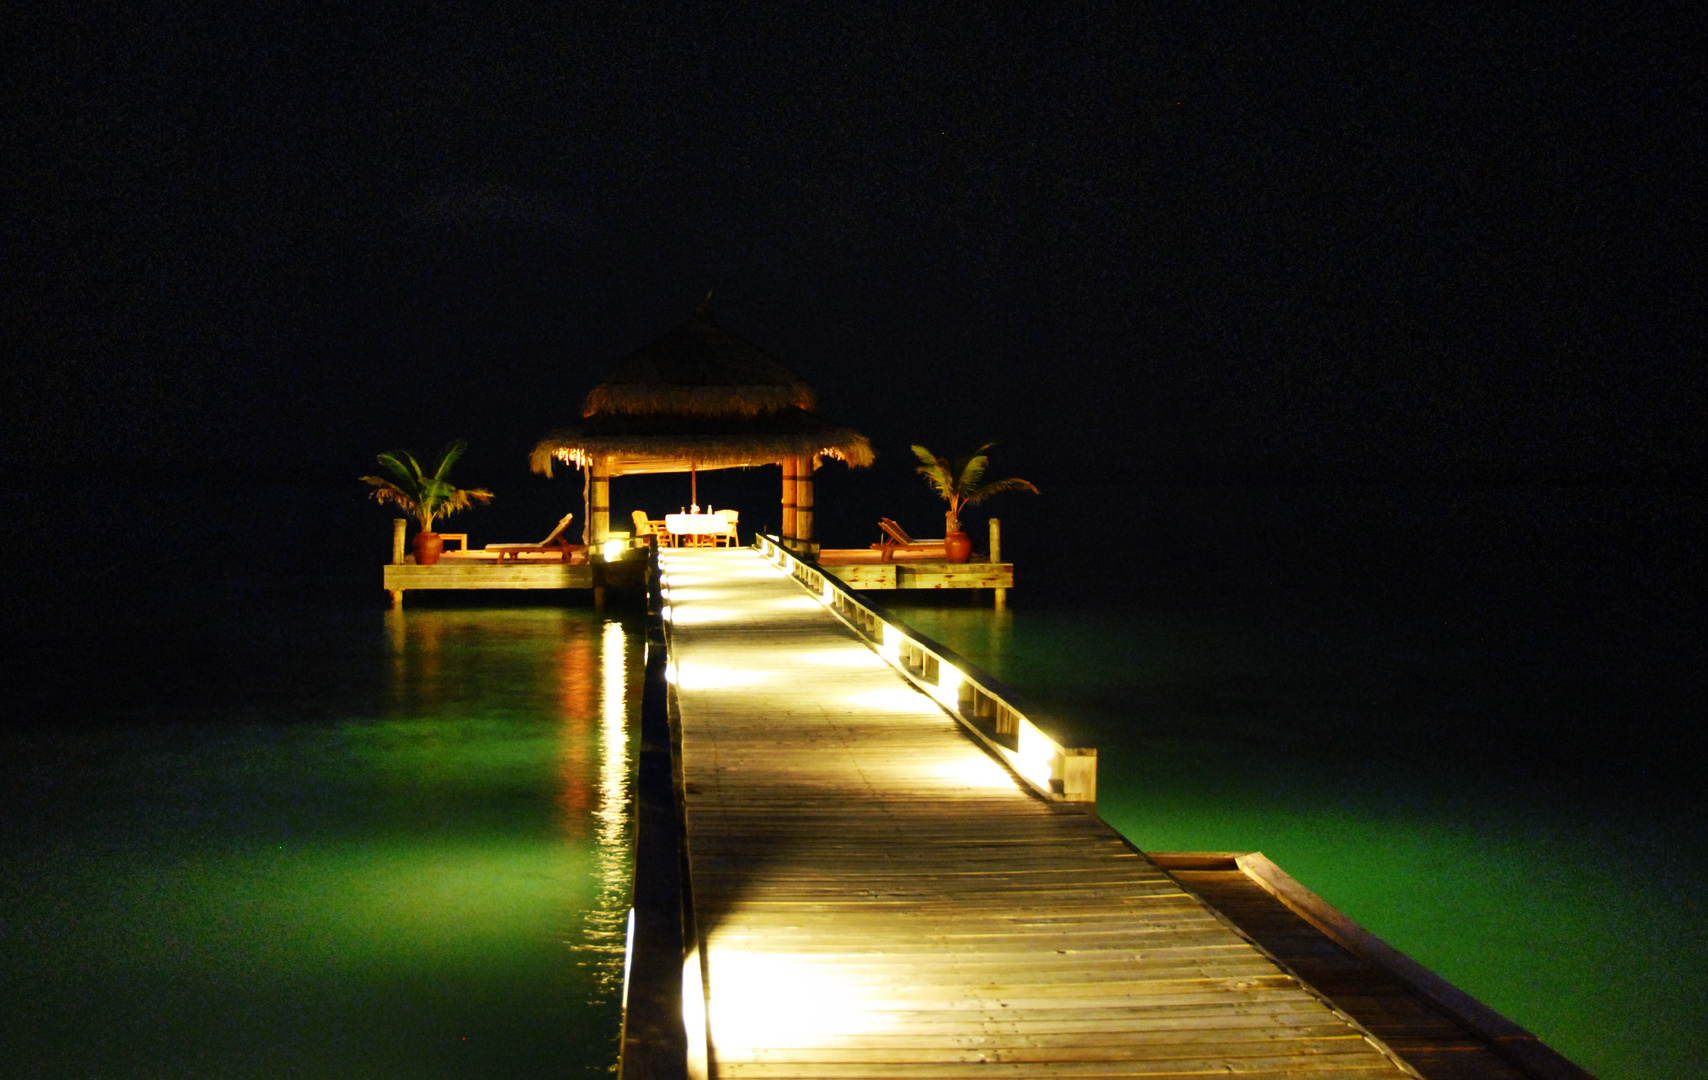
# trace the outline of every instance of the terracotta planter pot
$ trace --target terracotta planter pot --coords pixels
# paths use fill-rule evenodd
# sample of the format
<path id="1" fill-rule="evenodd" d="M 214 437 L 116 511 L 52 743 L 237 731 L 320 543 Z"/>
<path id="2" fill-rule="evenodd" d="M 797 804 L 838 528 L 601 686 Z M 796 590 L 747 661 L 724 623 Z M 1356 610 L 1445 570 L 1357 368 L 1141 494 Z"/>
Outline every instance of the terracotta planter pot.
<path id="1" fill-rule="evenodd" d="M 441 535 L 436 533 L 420 532 L 414 537 L 414 549 L 417 565 L 436 565 L 440 560 L 443 548 L 443 541 Z"/>
<path id="2" fill-rule="evenodd" d="M 969 560 L 972 549 L 972 542 L 969 535 L 960 531 L 946 532 L 945 541 L 945 558 L 948 563 L 965 563 Z"/>

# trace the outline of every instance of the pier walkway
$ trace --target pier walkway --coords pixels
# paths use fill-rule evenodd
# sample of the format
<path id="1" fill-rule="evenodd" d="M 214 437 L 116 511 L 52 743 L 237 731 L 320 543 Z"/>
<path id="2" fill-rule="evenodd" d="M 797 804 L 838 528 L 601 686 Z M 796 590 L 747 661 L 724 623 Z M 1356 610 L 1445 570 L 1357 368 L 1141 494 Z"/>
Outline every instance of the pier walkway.
<path id="1" fill-rule="evenodd" d="M 928 697 L 904 679 L 811 593 L 751 550 L 666 552 L 694 916 L 705 957 L 712 1075 L 720 1077 L 915 1077 L 1174 1076 L 1235 1073 L 1247 1077 L 1363 1077 L 1412 1075 L 1362 1029 L 1285 971 L 1090 813 L 1027 792 Z"/>

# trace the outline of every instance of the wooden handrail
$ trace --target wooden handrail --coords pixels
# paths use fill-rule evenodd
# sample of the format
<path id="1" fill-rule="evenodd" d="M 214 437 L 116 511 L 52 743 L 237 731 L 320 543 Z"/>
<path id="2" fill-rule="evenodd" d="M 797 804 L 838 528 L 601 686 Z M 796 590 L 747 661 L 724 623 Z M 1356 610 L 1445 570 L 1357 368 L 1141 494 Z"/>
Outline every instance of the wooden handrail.
<path id="1" fill-rule="evenodd" d="M 760 534 L 755 544 L 765 557 L 816 594 L 826 607 L 872 646 L 907 679 L 932 698 L 1034 790 L 1050 800 L 1091 805 L 1096 801 L 1096 749 L 1067 746 L 1028 718 L 1017 693 L 943 645 L 914 630 L 882 608 L 860 597 L 841 580 L 800 559 L 775 537 Z"/>

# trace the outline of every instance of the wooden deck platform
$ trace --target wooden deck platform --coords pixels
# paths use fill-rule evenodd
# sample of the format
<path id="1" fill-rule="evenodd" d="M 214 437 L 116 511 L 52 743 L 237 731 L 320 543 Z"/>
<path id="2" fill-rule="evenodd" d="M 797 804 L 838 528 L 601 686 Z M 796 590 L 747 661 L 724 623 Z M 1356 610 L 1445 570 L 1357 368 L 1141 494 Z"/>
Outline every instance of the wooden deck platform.
<path id="1" fill-rule="evenodd" d="M 437 565 L 423 566 L 405 562 L 384 565 L 383 586 L 392 596 L 394 604 L 401 604 L 404 590 L 483 590 L 598 589 L 607 586 L 637 586 L 644 583 L 645 564 L 642 552 L 634 550 L 611 562 L 596 555 L 592 562 L 564 563 L 557 554 L 524 556 L 519 559 L 499 562 L 495 556 L 481 552 L 446 553 Z"/>
<path id="2" fill-rule="evenodd" d="M 864 590 L 927 589 L 1006 589 L 1014 586 L 1014 568 L 1012 563 L 991 562 L 987 559 L 975 559 L 959 564 L 904 553 L 889 561 L 883 561 L 878 552 L 864 549 L 823 549 L 818 554 L 817 565 L 853 588 Z"/>
<path id="3" fill-rule="evenodd" d="M 1254 1077 L 1367 1077 L 1416 1075 L 1376 1038 L 1255 945 L 1085 809 L 1031 794 L 815 597 L 751 551 L 735 550 L 666 553 L 692 905 L 703 956 L 712 1075 L 723 1077 L 1176 1076 L 1233 1073 Z"/>

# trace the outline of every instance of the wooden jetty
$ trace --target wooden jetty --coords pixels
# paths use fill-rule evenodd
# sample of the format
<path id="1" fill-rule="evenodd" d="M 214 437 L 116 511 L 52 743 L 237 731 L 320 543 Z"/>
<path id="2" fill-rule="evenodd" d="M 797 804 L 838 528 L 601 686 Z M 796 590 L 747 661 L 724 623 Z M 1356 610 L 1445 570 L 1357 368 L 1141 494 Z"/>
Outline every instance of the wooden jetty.
<path id="1" fill-rule="evenodd" d="M 634 925 L 625 1001 L 623 1077 L 805 1077 L 1176 1076 L 1231 1073 L 1254 1077 L 1509 1076 L 1499 1071 L 1424 1072 L 1395 1046 L 1194 892 L 1211 881 L 1186 875 L 1244 869 L 1232 855 L 1202 871 L 1158 865 L 1095 816 L 1095 754 L 1064 746 L 1025 715 L 1011 694 L 940 646 L 907 631 L 821 570 L 768 543 L 763 554 L 739 549 L 664 553 L 665 583 L 654 598 L 643 721 Z"/>

